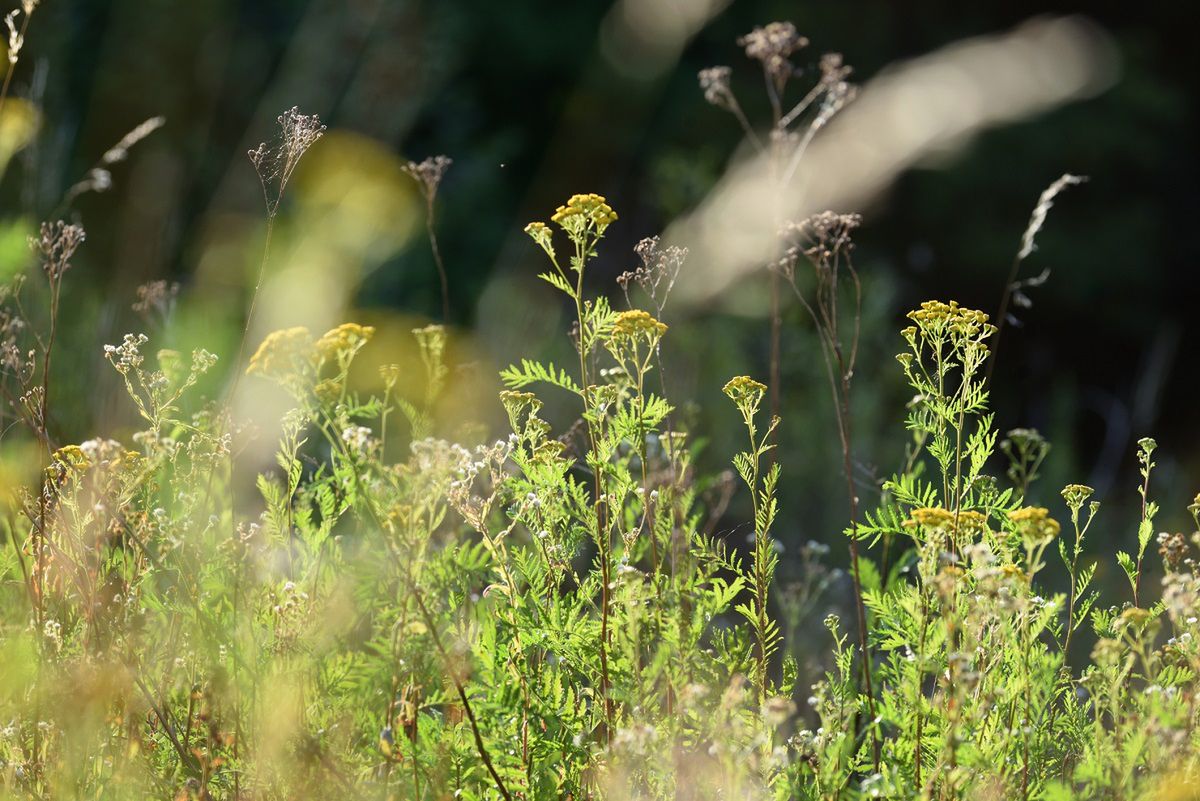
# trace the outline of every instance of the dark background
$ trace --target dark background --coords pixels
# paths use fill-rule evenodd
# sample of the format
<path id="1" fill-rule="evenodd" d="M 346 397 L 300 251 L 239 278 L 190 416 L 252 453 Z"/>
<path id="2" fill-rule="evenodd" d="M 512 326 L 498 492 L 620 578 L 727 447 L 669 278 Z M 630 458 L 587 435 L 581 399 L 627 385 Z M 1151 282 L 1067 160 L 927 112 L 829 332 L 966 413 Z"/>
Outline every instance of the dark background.
<path id="1" fill-rule="evenodd" d="M 352 0 L 45 0 L 32 20 L 12 90 L 41 108 L 44 122 L 35 141 L 11 162 L 0 185 L 7 240 L 53 210 L 63 192 L 122 135 L 146 117 L 163 114 L 167 125 L 115 168 L 113 190 L 82 197 L 72 212 L 90 231 L 63 300 L 74 324 L 66 334 L 58 424 L 68 440 L 123 426 L 96 339 L 112 343 L 138 323 L 129 308 L 136 285 L 163 276 L 182 283 L 182 298 L 215 304 L 215 318 L 237 318 L 254 260 L 216 260 L 219 238 L 257 243 L 262 221 L 261 193 L 244 151 L 272 133 L 275 115 L 291 105 L 320 114 L 333 130 L 362 133 L 398 160 L 445 153 L 455 160 L 439 194 L 437 226 L 451 279 L 453 324 L 480 333 L 470 351 L 490 370 L 522 355 L 562 354 L 566 318 L 556 299 L 531 277 L 545 265 L 520 230 L 575 192 L 600 191 L 622 215 L 609 236 L 591 290 L 618 295 L 612 278 L 633 265 L 632 246 L 702 200 L 742 139 L 734 119 L 703 102 L 695 72 L 714 63 L 733 66 L 737 92 L 752 119 L 763 119 L 761 76 L 734 41 L 757 24 L 789 18 L 813 43 L 797 60 L 812 65 L 822 51 L 841 51 L 864 83 L 890 62 L 927 53 L 964 37 L 1000 32 L 1041 13 L 1085 13 L 1112 35 L 1121 55 L 1119 80 L 1101 95 L 984 134 L 938 164 L 908 171 L 866 212 L 856 262 L 868 285 L 864 350 L 856 380 L 859 473 L 865 490 L 899 464 L 905 391 L 895 361 L 904 311 L 930 296 L 994 310 L 1031 209 L 1043 188 L 1065 171 L 1091 177 L 1059 198 L 1023 275 L 1053 270 L 1005 338 L 993 395 L 998 427 L 1037 426 L 1055 443 L 1035 498 L 1065 516 L 1057 490 L 1070 480 L 1091 483 L 1107 510 L 1090 546 L 1111 576 L 1115 547 L 1133 547 L 1136 509 L 1134 442 L 1146 434 L 1158 438 L 1159 530 L 1191 528 L 1184 506 L 1200 487 L 1200 418 L 1197 413 L 1198 175 L 1196 102 L 1200 73 L 1194 29 L 1185 3 L 879 2 L 778 2 L 734 0 L 659 70 L 638 63 L 607 39 L 609 3 Z M 828 394 L 811 331 L 797 307 L 786 313 L 782 450 L 784 515 L 778 535 L 788 547 L 810 538 L 834 543 L 844 518 Z M 766 376 L 766 322 L 753 287 L 727 302 L 671 318 L 672 392 L 697 402 L 683 410 L 709 438 L 705 467 L 720 470 L 738 444 L 736 422 L 718 388 L 736 372 Z M 409 220 L 411 232 L 363 271 L 353 299 L 364 315 L 437 318 L 441 304 L 428 243 Z M 213 323 L 210 349 L 230 353 L 237 337 Z M 291 256 L 284 248 L 271 265 L 281 270 Z"/>

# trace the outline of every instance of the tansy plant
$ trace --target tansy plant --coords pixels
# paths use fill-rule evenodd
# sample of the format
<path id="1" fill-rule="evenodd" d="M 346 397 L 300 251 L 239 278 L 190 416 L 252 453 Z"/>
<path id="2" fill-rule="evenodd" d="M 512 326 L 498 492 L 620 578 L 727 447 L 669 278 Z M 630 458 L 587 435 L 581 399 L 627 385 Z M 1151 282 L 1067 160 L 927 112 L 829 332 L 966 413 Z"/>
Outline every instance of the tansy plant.
<path id="1" fill-rule="evenodd" d="M 770 441 L 778 420 L 762 418 L 767 386 L 743 375 L 724 386 L 746 432 L 746 448 L 732 459 L 751 499 L 750 544 L 743 553 L 714 528 L 707 483 L 697 475 L 690 438 L 664 395 L 661 308 L 616 310 L 605 297 L 584 295 L 584 277 L 616 215 L 602 196 L 578 194 L 529 234 L 551 263 L 543 276 L 575 308 L 577 364 L 567 368 L 528 359 L 503 371 L 500 399 L 510 431 L 491 442 L 451 442 L 435 414 L 450 381 L 445 328 L 418 327 L 416 370 L 389 363 L 378 369 L 378 394 L 361 385 L 356 362 L 373 347 L 373 328 L 348 322 L 319 335 L 298 327 L 269 333 L 248 361 L 247 381 L 275 383 L 289 399 L 274 467 L 257 476 L 257 501 L 234 504 L 233 431 L 222 409 L 192 398 L 214 355 L 160 350 L 151 361 L 143 334 L 104 349 L 142 423 L 127 442 L 103 437 L 53 448 L 36 487 L 13 496 L 4 516 L 3 601 L 0 775 L 6 795 L 123 797 L 636 798 L 1130 798 L 1196 781 L 1194 681 L 1200 666 L 1200 584 L 1191 550 L 1196 535 L 1159 534 L 1165 577 L 1160 598 L 1141 577 L 1157 510 L 1148 494 L 1153 442 L 1141 442 L 1143 518 L 1134 551 L 1118 558 L 1130 577 L 1128 598 L 1105 602 L 1092 585 L 1098 566 L 1083 546 L 1099 512 L 1092 488 L 1069 484 L 1054 508 L 1028 502 L 1046 446 L 1032 431 L 1010 431 L 1006 477 L 989 474 L 997 446 L 982 370 L 993 330 L 986 315 L 951 302 L 929 301 L 909 314 L 900 363 L 916 395 L 908 414 L 910 448 L 857 527 L 866 643 L 854 648 L 835 614 L 824 619 L 830 638 L 823 679 L 802 691 L 778 615 L 776 571 L 784 555 L 772 535 L 787 474 Z M 541 392 L 561 393 L 578 414 L 578 424 L 556 433 Z M 1059 570 L 1067 592 L 1040 589 Z"/>
<path id="2" fill-rule="evenodd" d="M 550 264 L 541 274 L 575 312 L 570 366 L 525 359 L 501 372 L 507 430 L 491 438 L 451 440 L 440 412 L 454 388 L 447 329 L 437 324 L 414 330 L 419 362 L 360 369 L 377 344 L 373 327 L 347 322 L 321 334 L 297 326 L 267 334 L 239 374 L 259 392 L 273 385 L 287 403 L 273 465 L 233 457 L 247 434 L 230 404 L 196 397 L 218 357 L 199 347 L 186 356 L 171 348 L 167 286 L 141 292 L 138 305 L 162 313 L 155 339 L 134 332 L 94 354 L 126 394 L 135 430 L 81 440 L 51 413 L 52 365 L 61 284 L 84 234 L 68 223 L 46 225 L 32 244 L 47 292 L 48 330 L 32 331 L 14 285 L 0 291 L 0 370 L 5 396 L 4 456 L 23 448 L 38 464 L 21 477 L 7 465 L 0 564 L 0 795 L 6 798 L 341 799 L 839 799 L 882 798 L 1129 799 L 1198 792 L 1196 676 L 1200 668 L 1200 533 L 1154 532 L 1160 512 L 1149 491 L 1156 442 L 1139 441 L 1141 520 L 1128 549 L 1098 561 L 1086 547 L 1100 521 L 1093 488 L 1072 483 L 1039 505 L 1037 477 L 1050 446 L 1033 429 L 1013 428 L 998 446 L 986 381 L 996 332 L 987 315 L 954 302 L 928 301 L 909 313 L 898 361 L 914 395 L 903 423 L 911 437 L 894 476 L 856 489 L 851 474 L 849 379 L 857 368 L 858 316 L 839 318 L 838 301 L 859 303 L 858 277 L 848 259 L 857 216 L 822 214 L 794 227 L 777 274 L 793 282 L 802 258 L 815 269 L 816 284 L 793 285 L 810 312 L 827 359 L 847 487 L 857 637 L 827 614 L 824 640 L 786 640 L 837 582 L 817 566 L 821 543 L 800 549 L 805 588 L 781 592 L 774 579 L 787 554 L 772 533 L 788 509 L 788 466 L 774 450 L 771 387 L 742 375 L 723 387 L 747 435 L 733 462 L 752 513 L 740 524 L 697 466 L 698 439 L 667 399 L 664 310 L 686 252 L 647 238 L 636 249 L 643 265 L 621 279 L 649 296 L 649 308 L 618 309 L 584 282 L 617 215 L 603 196 L 580 193 L 525 230 Z M 810 134 L 792 137 L 801 118 L 812 133 L 853 94 L 839 58 L 822 60 L 820 84 L 789 112 L 780 105 L 802 37 L 779 23 L 745 37 L 746 54 L 762 63 L 775 116 L 771 149 L 794 162 Z M 324 128 L 294 110 L 281 117 L 282 143 L 253 151 L 271 221 L 294 168 Z M 721 69 L 702 77 L 708 99 L 743 118 Z M 1097 576 L 1113 560 L 1129 580 L 1116 598 L 1102 596 Z M 792 652 L 808 655 L 824 677 L 802 689 Z M 1161 593 L 1144 560 L 1153 541 L 1163 562 Z M 550 422 L 566 407 L 575 421 L 562 431 Z M 1200 530 L 1200 496 L 1194 499 L 1190 527 Z M 253 490 L 238 474 L 258 470 Z"/>

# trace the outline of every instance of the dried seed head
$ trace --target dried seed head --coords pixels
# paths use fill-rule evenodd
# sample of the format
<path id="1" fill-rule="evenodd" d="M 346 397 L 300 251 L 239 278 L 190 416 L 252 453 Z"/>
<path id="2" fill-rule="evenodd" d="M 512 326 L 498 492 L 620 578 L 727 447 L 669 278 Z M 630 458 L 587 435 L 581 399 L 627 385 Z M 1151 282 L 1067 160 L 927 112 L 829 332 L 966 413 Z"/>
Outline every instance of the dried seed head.
<path id="1" fill-rule="evenodd" d="M 59 220 L 53 223 L 43 222 L 40 229 L 40 235 L 29 239 L 31 247 L 40 257 L 42 269 L 51 280 L 56 280 L 71 267 L 70 260 L 78 247 L 85 239 L 85 230 L 80 226 Z"/>
<path id="2" fill-rule="evenodd" d="M 169 282 L 165 280 L 155 280 L 139 286 L 136 291 L 137 299 L 132 305 L 132 309 L 140 314 L 146 315 L 157 314 L 164 318 L 168 316 L 180 291 L 180 285 L 175 282 Z"/>
<path id="3" fill-rule="evenodd" d="M 819 68 L 821 75 L 820 81 L 823 85 L 830 86 L 836 83 L 845 81 L 853 72 L 853 68 L 844 63 L 844 58 L 841 53 L 831 52 L 822 55 L 819 61 Z"/>
<path id="4" fill-rule="evenodd" d="M 165 117 L 157 116 L 148 119 L 130 131 L 101 157 L 101 163 L 109 165 L 123 161 L 127 158 L 129 150 L 138 143 L 160 128 L 165 124 Z"/>
<path id="5" fill-rule="evenodd" d="M 15 9 L 4 17 L 5 23 L 9 31 L 7 55 L 10 65 L 15 65 L 19 59 L 19 55 L 24 43 L 24 37 L 14 21 L 21 10 Z"/>
<path id="6" fill-rule="evenodd" d="M 324 133 L 326 129 L 317 115 L 301 115 L 296 106 L 279 115 L 280 137 L 274 144 L 263 143 L 248 152 L 248 156 L 260 179 L 268 214 L 272 218 L 277 211 L 290 177 L 304 154 Z"/>
<path id="7" fill-rule="evenodd" d="M 627 271 L 618 276 L 617 281 L 628 297 L 629 284 L 636 283 L 649 296 L 657 311 L 661 315 L 688 253 L 687 248 L 676 246 L 661 247 L 659 236 L 642 239 L 634 249 L 642 264 L 633 270 Z"/>
<path id="8" fill-rule="evenodd" d="M 726 110 L 732 111 L 736 105 L 736 101 L 732 91 L 730 82 L 731 74 L 731 68 L 727 66 L 714 66 L 701 70 L 698 74 L 698 80 L 706 101 L 713 105 Z"/>
<path id="9" fill-rule="evenodd" d="M 1044 190 L 1032 214 L 1022 238 L 1022 245 L 1018 254 L 1018 260 L 1023 260 L 1029 256 L 1035 248 L 1035 240 L 1046 220 L 1049 211 L 1057 195 L 1070 186 L 1077 185 L 1085 182 L 1088 178 L 1069 174 L 1064 174 Z"/>
<path id="10" fill-rule="evenodd" d="M 452 159 L 444 155 L 440 155 L 427 158 L 420 162 L 409 161 L 402 169 L 417 181 L 423 195 L 429 203 L 433 202 L 441 182 L 446 172 L 453 163 Z"/>
<path id="11" fill-rule="evenodd" d="M 744 48 L 747 56 L 761 63 L 766 74 L 773 82 L 778 90 L 782 89 L 787 80 L 795 73 L 795 68 L 789 58 L 792 54 L 808 45 L 808 39 L 798 34 L 794 25 L 790 22 L 773 22 L 765 26 L 758 27 L 736 41 Z"/>

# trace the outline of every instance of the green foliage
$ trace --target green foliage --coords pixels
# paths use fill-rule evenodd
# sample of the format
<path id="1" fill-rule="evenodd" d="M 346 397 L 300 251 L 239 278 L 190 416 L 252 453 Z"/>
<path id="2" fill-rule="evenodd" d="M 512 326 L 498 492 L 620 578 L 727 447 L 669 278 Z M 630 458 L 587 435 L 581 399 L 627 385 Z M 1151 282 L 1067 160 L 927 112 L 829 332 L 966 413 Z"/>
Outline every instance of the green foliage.
<path id="1" fill-rule="evenodd" d="M 993 330 L 982 313 L 934 301 L 911 313 L 900 360 L 918 398 L 908 411 L 914 446 L 853 534 L 866 546 L 890 543 L 890 565 L 863 553 L 860 568 L 873 686 L 866 694 L 857 650 L 832 615 L 825 676 L 810 689 L 806 717 L 795 710 L 797 666 L 789 654 L 774 580 L 782 557 L 772 534 L 785 473 L 772 456 L 777 419 L 759 425 L 766 386 L 743 375 L 725 386 L 746 431 L 746 449 L 731 458 L 752 502 L 750 548 L 743 554 L 711 531 L 687 438 L 664 396 L 646 389 L 668 328 L 649 313 L 582 296 L 568 285 L 562 291 L 577 310 L 578 373 L 528 359 L 504 372 L 501 399 L 512 433 L 489 444 L 456 443 L 439 437 L 435 420 L 448 372 L 445 331 L 439 325 L 416 329 L 424 392 L 406 398 L 399 366 L 382 367 L 383 396 L 362 398 L 351 389 L 351 369 L 375 330 L 348 322 L 319 337 L 292 328 L 269 335 L 249 360 L 248 373 L 284 387 L 294 402 L 282 422 L 274 468 L 256 477 L 257 503 L 236 501 L 237 445 L 223 410 L 187 397 L 216 358 L 200 350 L 187 362 L 167 350 L 147 369 L 140 334 L 106 350 L 145 426 L 128 445 L 100 439 L 53 449 L 37 488 L 17 495 L 5 518 L 2 715 L 8 723 L 0 743 L 5 792 L 45 798 L 75 787 L 103 796 L 272 797 L 325 796 L 510 798 L 832 797 L 1129 797 L 1154 788 L 1156 775 L 1184 782 L 1195 768 L 1193 690 L 1200 652 L 1194 644 L 1200 584 L 1181 535 L 1159 537 L 1167 571 L 1162 601 L 1101 607 L 1082 545 L 1099 507 L 1082 484 L 1062 490 L 1074 533 L 1068 544 L 1051 512 L 1022 502 L 1046 447 L 1033 431 L 1009 432 L 1007 488 L 986 472 L 998 444 L 981 372 Z M 613 214 L 601 197 L 577 196 L 555 215 L 575 253 L 569 267 L 581 279 Z M 1143 514 L 1135 555 L 1117 553 L 1135 599 L 1156 505 L 1148 498 L 1153 441 L 1142 440 Z M 541 386 L 567 390 L 580 402 L 575 436 L 558 437 L 542 416 Z M 409 455 L 393 462 L 385 445 L 387 420 L 399 409 L 408 423 Z M 1052 544 L 1069 579 L 1066 596 L 1037 593 Z M 1071 640 L 1090 617 L 1096 645 L 1086 666 L 1071 666 Z M 535 241 L 555 260 L 552 236 L 532 225 Z"/>
<path id="2" fill-rule="evenodd" d="M 273 459 L 252 471 L 231 399 L 197 399 L 216 356 L 163 350 L 147 365 L 148 336 L 133 333 L 102 351 L 123 382 L 140 427 L 126 442 L 103 438 L 62 445 L 51 435 L 51 368 L 61 286 L 83 229 L 47 223 L 35 241 L 49 326 L 44 335 L 26 319 L 19 278 L 0 292 L 6 458 L 20 451 L 35 465 L 4 500 L 0 582 L 0 787 L 5 797 L 539 799 L 1136 798 L 1179 786 L 1193 794 L 1198 779 L 1196 677 L 1200 667 L 1200 575 L 1183 534 L 1158 535 L 1164 570 L 1161 597 L 1144 599 L 1141 578 L 1159 507 L 1149 498 L 1154 440 L 1139 441 L 1141 519 L 1133 547 L 1112 557 L 1129 580 L 1130 601 L 1102 603 L 1084 541 L 1100 509 L 1089 486 L 1062 489 L 1074 536 L 1069 544 L 1051 510 L 1025 503 L 1050 445 L 1031 429 L 1013 429 L 1000 441 L 988 405 L 987 365 L 996 331 L 982 312 L 933 300 L 910 312 L 899 361 L 915 395 L 903 423 L 913 437 L 894 476 L 867 490 L 860 521 L 851 470 L 850 389 L 859 333 L 838 333 L 838 269 L 851 275 L 859 308 L 858 274 L 842 262 L 857 217 L 827 214 L 789 230 L 810 243 L 788 251 L 785 274 L 792 286 L 801 256 L 818 268 L 814 317 L 830 373 L 850 499 L 847 533 L 860 629 L 854 638 L 829 614 L 826 643 L 796 643 L 794 633 L 832 581 L 779 588 L 782 548 L 772 536 L 789 485 L 773 443 L 780 419 L 760 420 L 766 385 L 742 375 L 724 385 L 746 432 L 745 448 L 731 457 L 751 506 L 744 525 L 719 530 L 726 506 L 694 468 L 698 442 L 669 399 L 661 346 L 669 328 L 648 311 L 584 293 L 585 277 L 616 214 L 603 197 L 586 193 L 525 230 L 552 265 L 542 276 L 574 309 L 572 367 L 524 359 L 500 373 L 509 430 L 494 440 L 451 438 L 438 412 L 448 403 L 447 331 L 438 324 L 415 329 L 419 376 L 394 363 L 379 369 L 383 393 L 359 393 L 352 377 L 376 330 L 348 322 L 316 337 L 300 326 L 270 333 L 246 363 L 247 381 L 275 383 L 289 397 Z M 296 162 L 325 129 L 294 110 L 284 115 L 282 149 L 252 151 L 272 222 Z M 795 74 L 787 57 L 802 44 L 793 27 L 777 23 L 746 38 L 776 94 Z M 683 256 L 646 240 L 636 280 L 660 317 Z M 561 432 L 543 417 L 543 391 L 566 391 L 577 420 Z M 827 105 L 852 97 L 838 59 L 822 63 Z M 701 77 L 710 101 L 741 114 L 720 68 Z M 801 690 L 795 652 L 813 651 L 823 678 Z M 413 165 L 430 205 L 446 163 Z M 1062 566 L 1066 594 L 1045 591 L 1052 545 Z M 817 576 L 822 547 L 811 543 L 799 555 L 806 576 Z M 781 131 L 806 114 L 813 97 L 775 122 Z M 1083 636 L 1092 646 L 1087 662 L 1074 662 Z M 999 450 L 1009 462 L 1003 478 L 993 474 Z M 1200 528 L 1200 495 L 1189 510 Z"/>

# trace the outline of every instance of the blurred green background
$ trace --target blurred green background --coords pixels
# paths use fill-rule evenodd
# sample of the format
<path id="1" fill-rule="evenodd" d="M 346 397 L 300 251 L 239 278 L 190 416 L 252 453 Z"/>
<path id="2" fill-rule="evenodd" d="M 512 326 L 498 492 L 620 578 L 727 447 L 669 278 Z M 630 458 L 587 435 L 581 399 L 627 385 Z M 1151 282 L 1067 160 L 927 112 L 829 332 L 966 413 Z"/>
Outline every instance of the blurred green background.
<path id="1" fill-rule="evenodd" d="M 994 311 L 1029 214 L 1043 188 L 1065 171 L 1091 177 L 1059 198 L 1022 274 L 1052 273 L 1006 336 L 993 399 L 999 428 L 1038 427 L 1054 444 L 1034 498 L 1063 514 L 1057 490 L 1070 480 L 1093 484 L 1107 511 L 1091 546 L 1112 574 L 1114 548 L 1134 542 L 1136 439 L 1158 437 L 1159 530 L 1189 526 L 1184 506 L 1200 486 L 1200 416 L 1197 411 L 1200 275 L 1194 226 L 1199 212 L 1196 104 L 1200 67 L 1187 4 L 984 2 L 730 2 L 679 45 L 620 27 L 608 2 L 472 2 L 468 0 L 45 0 L 34 14 L 12 86 L 42 117 L 36 134 L 3 174 L 0 260 L 6 275 L 27 265 L 23 237 L 110 146 L 148 116 L 163 115 L 167 123 L 114 169 L 112 189 L 79 197 L 72 212 L 89 234 L 67 282 L 62 357 L 56 364 L 55 426 L 64 442 L 124 430 L 130 414 L 99 345 L 143 329 L 163 345 L 203 345 L 227 357 L 236 351 L 245 300 L 257 269 L 263 226 L 262 196 L 245 150 L 274 135 L 276 115 L 292 105 L 321 116 L 331 131 L 306 158 L 284 207 L 268 273 L 272 298 L 255 333 L 300 319 L 312 325 L 357 317 L 381 326 L 379 349 L 400 348 L 410 325 L 441 316 L 439 291 L 416 187 L 399 169 L 405 161 L 443 153 L 455 159 L 438 196 L 437 229 L 450 276 L 453 324 L 465 331 L 460 354 L 484 379 L 459 386 L 463 413 L 495 420 L 494 370 L 519 357 L 563 354 L 568 311 L 534 277 L 544 264 L 520 229 L 577 191 L 604 193 L 622 217 L 605 242 L 591 290 L 619 296 L 614 276 L 636 264 L 631 247 L 701 201 L 726 167 L 742 136 L 733 118 L 703 101 L 696 72 L 715 63 L 734 67 L 734 88 L 752 120 L 766 114 L 761 74 L 734 43 L 738 36 L 773 19 L 791 19 L 813 44 L 796 61 L 810 67 L 824 51 L 840 51 L 864 83 L 888 64 L 1051 12 L 1083 12 L 1111 34 L 1121 55 L 1117 83 L 1098 96 L 984 134 L 953 153 L 906 173 L 864 212 L 856 259 L 867 288 L 863 351 L 855 379 L 858 472 L 865 504 L 902 456 L 904 388 L 895 361 L 904 311 L 932 296 Z M 741 433 L 719 387 L 736 372 L 766 378 L 765 275 L 746 280 L 708 307 L 668 316 L 670 391 L 706 438 L 705 468 L 722 470 Z M 829 395 L 811 327 L 795 304 L 786 305 L 784 331 L 781 540 L 789 550 L 810 539 L 835 543 L 845 518 Z M 164 331 L 132 312 L 136 286 L 161 277 L 181 284 L 177 317 Z"/>

